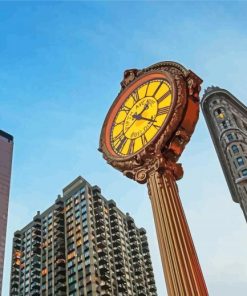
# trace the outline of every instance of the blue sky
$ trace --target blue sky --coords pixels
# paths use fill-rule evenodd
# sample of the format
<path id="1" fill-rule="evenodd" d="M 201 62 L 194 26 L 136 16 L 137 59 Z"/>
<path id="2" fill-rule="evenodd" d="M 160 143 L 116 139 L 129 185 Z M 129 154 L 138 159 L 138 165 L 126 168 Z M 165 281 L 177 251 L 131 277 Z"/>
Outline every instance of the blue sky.
<path id="1" fill-rule="evenodd" d="M 124 70 L 131 68 L 142 68 L 159 61 L 172 60 L 178 62 L 191 69 L 204 80 L 203 89 L 213 84 L 227 89 L 246 104 L 247 28 L 247 2 L 171 2 L 167 1 L 109 2 L 48 2 L 44 1 L 22 2 L 0 2 L 0 128 L 14 135 L 15 141 L 4 281 L 3 296 L 8 295 L 12 233 L 30 221 L 37 210 L 45 210 L 67 184 L 79 175 L 102 188 L 103 196 L 115 199 L 119 207 L 133 216 L 137 224 L 146 228 L 148 233 L 159 296 L 166 295 L 162 269 L 146 187 L 133 182 L 126 178 L 106 164 L 97 150 L 100 131 L 105 115 L 117 94 Z M 186 174 L 179 183 L 180 193 L 210 294 L 214 296 L 246 295 L 247 281 L 247 259 L 245 255 L 247 247 L 246 224 L 239 206 L 232 201 L 202 115 L 196 131 L 181 160 Z"/>

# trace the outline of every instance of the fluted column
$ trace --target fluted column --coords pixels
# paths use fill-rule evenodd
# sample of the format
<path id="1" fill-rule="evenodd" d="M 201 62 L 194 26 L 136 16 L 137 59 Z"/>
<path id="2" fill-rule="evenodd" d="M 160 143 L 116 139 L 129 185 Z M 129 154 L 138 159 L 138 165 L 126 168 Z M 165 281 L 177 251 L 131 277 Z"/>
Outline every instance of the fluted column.
<path id="1" fill-rule="evenodd" d="M 170 169 L 160 172 L 157 170 L 150 172 L 147 180 L 154 217 L 161 256 L 168 294 L 170 296 L 204 296 L 208 295 L 207 289 L 190 232 L 183 209 L 179 196 L 175 178 L 172 171 Z"/>

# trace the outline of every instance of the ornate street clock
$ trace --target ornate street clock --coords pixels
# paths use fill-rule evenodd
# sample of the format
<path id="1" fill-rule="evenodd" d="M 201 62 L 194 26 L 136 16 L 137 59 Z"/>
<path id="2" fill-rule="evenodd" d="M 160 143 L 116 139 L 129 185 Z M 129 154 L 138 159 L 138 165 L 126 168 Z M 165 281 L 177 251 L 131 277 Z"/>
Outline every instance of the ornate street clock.
<path id="1" fill-rule="evenodd" d="M 140 183 L 147 183 L 152 205 L 164 271 L 169 295 L 177 295 L 194 296 L 208 295 L 206 287 L 179 197 L 176 184 L 176 180 L 181 178 L 183 174 L 182 166 L 177 161 L 194 130 L 199 115 L 199 93 L 202 80 L 190 70 L 186 70 L 182 65 L 172 62 L 162 62 L 141 70 L 133 69 L 125 71 L 123 80 L 121 84 L 121 90 L 110 109 L 103 125 L 100 140 L 100 145 L 99 149 L 109 164 L 121 171 L 128 177 L 133 179 Z"/>

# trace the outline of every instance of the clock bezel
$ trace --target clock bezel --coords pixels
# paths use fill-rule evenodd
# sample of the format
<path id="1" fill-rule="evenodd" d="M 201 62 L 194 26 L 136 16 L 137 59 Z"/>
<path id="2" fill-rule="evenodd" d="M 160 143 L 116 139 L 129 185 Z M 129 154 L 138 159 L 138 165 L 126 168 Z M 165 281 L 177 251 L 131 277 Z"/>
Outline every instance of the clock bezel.
<path id="1" fill-rule="evenodd" d="M 165 71 L 153 70 L 146 72 L 141 75 L 133 80 L 129 85 L 120 92 L 114 101 L 109 110 L 106 117 L 102 128 L 101 135 L 100 148 L 107 158 L 113 160 L 122 161 L 129 160 L 135 158 L 138 154 L 142 153 L 151 145 L 155 145 L 158 141 L 160 137 L 164 132 L 167 126 L 171 120 L 174 116 L 174 112 L 178 99 L 178 92 L 177 85 L 174 78 L 170 73 Z M 162 79 L 166 81 L 169 85 L 171 87 L 172 101 L 168 115 L 160 129 L 150 142 L 149 142 L 138 151 L 130 155 L 125 155 L 127 156 L 117 154 L 113 149 L 111 145 L 111 129 L 116 115 L 126 99 L 128 98 L 133 91 L 137 89 L 142 85 L 147 82 L 156 79 Z M 174 126 L 175 130 L 177 126 L 176 121 L 175 119 Z"/>

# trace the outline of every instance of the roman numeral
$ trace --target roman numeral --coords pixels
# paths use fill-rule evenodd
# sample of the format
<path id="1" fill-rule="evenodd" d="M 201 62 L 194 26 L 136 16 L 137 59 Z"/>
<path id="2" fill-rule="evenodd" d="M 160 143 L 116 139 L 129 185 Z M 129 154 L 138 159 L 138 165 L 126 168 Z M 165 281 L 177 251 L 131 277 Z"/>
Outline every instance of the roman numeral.
<path id="1" fill-rule="evenodd" d="M 116 126 L 123 125 L 124 120 L 118 123 L 114 122 L 113 121 L 112 127 L 115 128 Z"/>
<path id="2" fill-rule="evenodd" d="M 144 97 L 148 96 L 147 95 L 148 90 L 150 82 L 148 82 L 146 89 L 145 96 Z"/>
<path id="3" fill-rule="evenodd" d="M 142 145 L 144 146 L 147 142 L 146 136 L 144 133 L 141 137 Z"/>
<path id="4" fill-rule="evenodd" d="M 132 93 L 132 96 L 134 100 L 134 102 L 137 102 L 139 100 L 139 96 L 137 91 L 136 91 Z"/>
<path id="5" fill-rule="evenodd" d="M 160 103 L 171 94 L 171 90 L 168 90 L 164 95 L 157 100 L 158 105 Z"/>
<path id="6" fill-rule="evenodd" d="M 127 141 L 127 138 L 125 137 L 123 138 L 122 138 L 118 144 L 116 145 L 116 149 L 118 152 L 122 152 L 121 151 L 123 147 Z"/>
<path id="7" fill-rule="evenodd" d="M 135 140 L 131 139 L 130 142 L 128 150 L 128 154 L 132 154 L 134 151 L 134 146 Z"/>
<path id="8" fill-rule="evenodd" d="M 121 111 L 129 112 L 130 110 L 130 108 L 126 106 L 123 106 L 121 109 Z"/>
<path id="9" fill-rule="evenodd" d="M 160 130 L 160 126 L 155 124 L 152 125 L 158 130 L 159 128 Z"/>
<path id="10" fill-rule="evenodd" d="M 162 114 L 167 114 L 170 108 L 170 106 L 168 106 L 158 109 L 157 115 L 155 116 L 164 115 Z"/>
<path id="11" fill-rule="evenodd" d="M 120 141 L 125 137 L 124 134 L 123 129 L 118 135 L 113 138 L 112 137 L 112 141 L 115 143 L 113 144 L 117 143 L 116 144 Z"/>
<path id="12" fill-rule="evenodd" d="M 156 94 L 163 83 L 161 81 L 160 83 L 156 89 L 153 95 L 154 98 Z"/>

